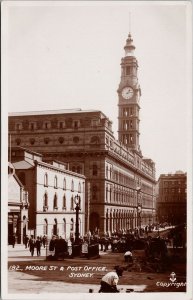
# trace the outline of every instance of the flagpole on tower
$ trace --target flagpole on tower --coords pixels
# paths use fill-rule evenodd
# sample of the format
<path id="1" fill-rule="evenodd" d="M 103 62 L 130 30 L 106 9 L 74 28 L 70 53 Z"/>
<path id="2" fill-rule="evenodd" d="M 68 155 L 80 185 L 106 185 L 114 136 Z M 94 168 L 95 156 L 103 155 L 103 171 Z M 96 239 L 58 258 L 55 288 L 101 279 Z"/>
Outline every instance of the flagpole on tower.
<path id="1" fill-rule="evenodd" d="M 131 33 L 131 12 L 129 10 L 129 33 Z"/>

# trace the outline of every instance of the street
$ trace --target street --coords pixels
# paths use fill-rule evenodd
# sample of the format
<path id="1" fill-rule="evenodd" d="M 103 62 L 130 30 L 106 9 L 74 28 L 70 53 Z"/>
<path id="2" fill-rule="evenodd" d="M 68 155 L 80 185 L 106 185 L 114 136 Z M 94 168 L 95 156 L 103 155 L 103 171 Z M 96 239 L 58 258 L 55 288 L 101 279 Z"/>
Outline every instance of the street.
<path id="1" fill-rule="evenodd" d="M 22 293 L 29 293 L 38 294 L 50 292 L 65 293 L 88 293 L 90 289 L 96 294 L 99 289 L 102 276 L 113 269 L 115 265 L 119 265 L 125 268 L 123 275 L 120 279 L 118 285 L 120 292 L 132 291 L 133 292 L 182 292 L 186 291 L 186 264 L 184 259 L 175 259 L 169 267 L 163 272 L 154 270 L 151 265 L 144 263 L 143 259 L 144 255 L 143 250 L 137 250 L 133 251 L 134 263 L 130 267 L 124 260 L 123 253 L 112 253 L 110 249 L 105 252 L 101 251 L 99 259 L 74 258 L 70 258 L 58 261 L 50 261 L 46 260 L 46 250 L 42 248 L 41 256 L 30 257 L 29 249 L 25 249 L 24 245 L 16 245 L 15 248 L 8 246 L 9 261 L 8 266 L 9 270 L 8 275 L 8 291 L 13 294 Z M 179 249 L 179 254 L 175 257 L 185 257 L 184 249 Z M 174 282 L 171 277 L 173 272 L 175 275 Z"/>

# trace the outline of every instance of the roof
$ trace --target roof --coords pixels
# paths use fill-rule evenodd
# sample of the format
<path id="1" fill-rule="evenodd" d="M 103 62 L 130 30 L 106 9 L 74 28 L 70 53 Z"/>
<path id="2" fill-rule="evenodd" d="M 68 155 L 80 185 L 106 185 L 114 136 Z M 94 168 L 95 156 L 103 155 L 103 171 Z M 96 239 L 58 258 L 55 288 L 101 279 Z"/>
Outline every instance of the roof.
<path id="1" fill-rule="evenodd" d="M 36 111 L 20 112 L 10 112 L 9 114 L 10 118 L 12 116 L 20 116 L 43 115 L 61 114 L 76 113 L 85 113 L 92 112 L 90 113 L 102 112 L 98 110 L 83 110 L 80 108 L 76 108 L 74 109 L 69 109 L 51 110 Z"/>
<path id="2" fill-rule="evenodd" d="M 43 155 L 37 152 L 33 151 L 28 148 L 26 148 L 19 146 L 15 146 L 10 148 L 12 149 L 10 150 L 15 151 L 22 150 L 28 153 L 34 154 L 38 156 L 42 157 Z"/>
<path id="3" fill-rule="evenodd" d="M 44 166 L 51 169 L 56 170 L 58 170 L 62 172 L 63 173 L 65 173 L 73 176 L 80 177 L 84 179 L 86 178 L 85 175 L 68 170 L 64 169 L 63 169 L 59 167 L 52 165 L 52 164 L 40 161 L 35 161 L 35 164 L 38 165 Z"/>
<path id="4" fill-rule="evenodd" d="M 35 164 L 31 164 L 28 162 L 23 160 L 21 161 L 12 163 L 15 169 L 29 169 L 33 167 L 34 165 Z"/>
<path id="5" fill-rule="evenodd" d="M 9 179 L 14 178 L 20 187 L 24 188 L 24 186 L 17 175 L 15 173 L 13 174 L 9 174 L 8 176 L 8 180 L 11 180 Z"/>

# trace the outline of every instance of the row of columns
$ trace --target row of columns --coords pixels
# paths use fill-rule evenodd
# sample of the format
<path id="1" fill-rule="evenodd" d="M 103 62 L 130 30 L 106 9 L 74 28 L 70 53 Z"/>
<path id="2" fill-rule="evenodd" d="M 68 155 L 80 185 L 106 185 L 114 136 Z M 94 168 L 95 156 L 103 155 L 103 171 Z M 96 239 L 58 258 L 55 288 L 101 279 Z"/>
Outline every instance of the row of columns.
<path id="1" fill-rule="evenodd" d="M 110 212 L 110 213 L 107 211 L 104 218 L 104 232 L 111 232 L 115 231 L 133 229 L 142 226 L 147 226 L 151 224 L 155 221 L 154 218 L 153 213 L 149 211 L 148 212 L 144 212 L 138 213 L 136 209 L 135 210 L 127 212 L 119 211 Z"/>

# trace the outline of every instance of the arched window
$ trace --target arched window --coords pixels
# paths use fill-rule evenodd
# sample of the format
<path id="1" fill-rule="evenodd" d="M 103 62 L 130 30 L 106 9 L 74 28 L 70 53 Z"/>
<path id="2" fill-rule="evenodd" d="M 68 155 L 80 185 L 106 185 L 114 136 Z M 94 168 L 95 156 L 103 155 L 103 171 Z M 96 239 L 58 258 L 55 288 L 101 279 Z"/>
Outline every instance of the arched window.
<path id="1" fill-rule="evenodd" d="M 72 179 L 71 186 L 71 191 L 74 192 L 74 181 Z"/>
<path id="2" fill-rule="evenodd" d="M 78 193 L 81 193 L 81 183 L 79 181 L 78 189 Z"/>
<path id="3" fill-rule="evenodd" d="M 72 195 L 71 200 L 71 208 L 69 209 L 74 210 L 74 199 Z"/>
<path id="4" fill-rule="evenodd" d="M 54 219 L 53 230 L 53 235 L 58 235 L 59 231 L 58 230 L 57 223 L 57 219 Z"/>
<path id="5" fill-rule="evenodd" d="M 81 197 L 79 195 L 79 206 L 81 210 Z"/>
<path id="6" fill-rule="evenodd" d="M 64 177 L 63 184 L 63 189 L 66 190 L 66 179 Z"/>
<path id="7" fill-rule="evenodd" d="M 112 179 L 112 167 L 110 167 L 110 179 Z"/>
<path id="8" fill-rule="evenodd" d="M 108 202 L 108 186 L 106 186 L 106 202 Z"/>
<path id="9" fill-rule="evenodd" d="M 64 220 L 63 227 L 63 233 L 65 239 L 66 237 L 66 221 L 64 217 L 63 222 Z"/>
<path id="10" fill-rule="evenodd" d="M 44 219 L 43 232 L 44 235 L 48 235 L 48 223 L 47 219 Z"/>
<path id="11" fill-rule="evenodd" d="M 44 178 L 44 186 L 48 186 L 48 175 L 49 174 L 45 173 Z"/>
<path id="12" fill-rule="evenodd" d="M 66 197 L 64 193 L 63 200 L 63 209 L 66 209 Z"/>
<path id="13" fill-rule="evenodd" d="M 74 231 L 74 222 L 73 218 L 71 218 L 70 229 L 72 231 Z"/>
<path id="14" fill-rule="evenodd" d="M 58 203 L 57 194 L 54 195 L 53 207 L 54 209 L 58 209 Z"/>
<path id="15" fill-rule="evenodd" d="M 92 188 L 92 198 L 96 200 L 97 198 L 97 191 L 98 189 L 96 185 L 93 185 Z"/>
<path id="16" fill-rule="evenodd" d="M 97 176 L 98 174 L 98 169 L 96 164 L 93 164 L 93 176 Z"/>
<path id="17" fill-rule="evenodd" d="M 110 203 L 112 199 L 112 187 L 110 185 Z"/>
<path id="18" fill-rule="evenodd" d="M 56 175 L 54 178 L 54 188 L 58 188 L 58 180 Z"/>
<path id="19" fill-rule="evenodd" d="M 45 212 L 48 208 L 48 196 L 47 192 L 45 192 L 43 200 L 43 209 Z"/>
<path id="20" fill-rule="evenodd" d="M 106 178 L 108 178 L 108 166 L 106 166 Z"/>

